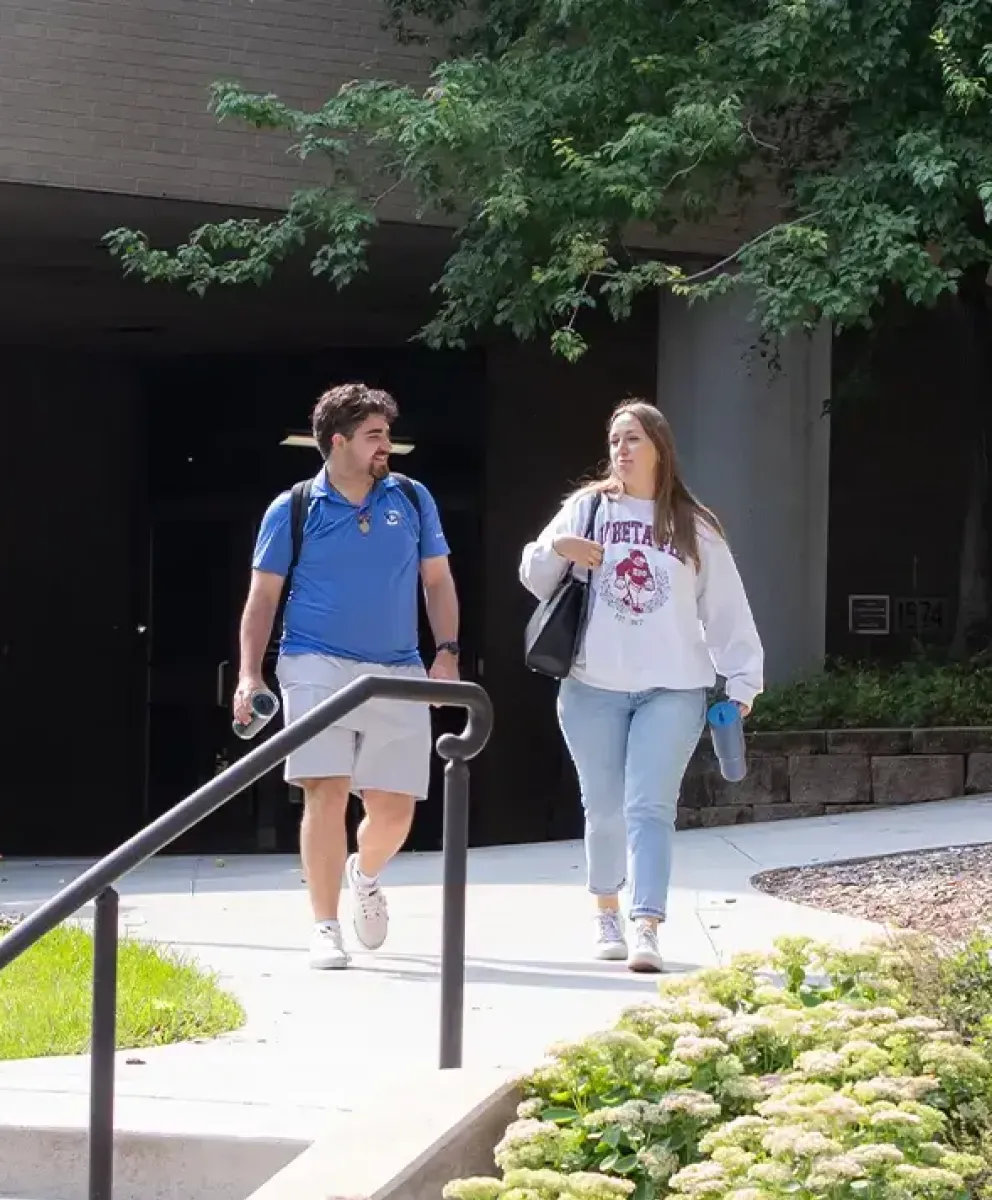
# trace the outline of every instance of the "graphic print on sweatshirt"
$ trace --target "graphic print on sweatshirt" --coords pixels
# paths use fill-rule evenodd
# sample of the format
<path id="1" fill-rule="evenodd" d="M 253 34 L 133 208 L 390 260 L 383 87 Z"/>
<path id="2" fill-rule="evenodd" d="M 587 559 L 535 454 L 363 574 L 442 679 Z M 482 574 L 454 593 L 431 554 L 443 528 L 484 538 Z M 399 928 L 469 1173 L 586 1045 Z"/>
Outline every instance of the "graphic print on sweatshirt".
<path id="1" fill-rule="evenodd" d="M 606 552 L 599 587 L 599 595 L 613 611 L 617 620 L 638 624 L 648 615 L 665 606 L 671 594 L 671 580 L 656 551 L 649 557 L 641 547 L 655 548 L 652 525 L 635 520 L 605 521 L 600 536 Z M 673 555 L 673 550 L 666 545 L 661 553 Z M 612 546 L 618 547 L 619 554 L 609 553 Z"/>

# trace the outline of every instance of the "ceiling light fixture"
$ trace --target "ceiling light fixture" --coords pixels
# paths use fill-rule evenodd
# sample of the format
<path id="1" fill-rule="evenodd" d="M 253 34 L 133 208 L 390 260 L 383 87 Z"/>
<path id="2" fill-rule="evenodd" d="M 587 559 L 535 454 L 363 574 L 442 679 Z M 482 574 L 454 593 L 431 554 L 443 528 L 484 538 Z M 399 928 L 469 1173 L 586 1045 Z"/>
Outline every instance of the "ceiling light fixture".
<path id="1" fill-rule="evenodd" d="M 279 445 L 298 448 L 316 449 L 316 443 L 313 437 L 307 434 L 292 433 L 283 438 Z M 415 445 L 411 442 L 397 441 L 392 444 L 392 453 L 398 455 L 407 455 L 414 451 Z"/>

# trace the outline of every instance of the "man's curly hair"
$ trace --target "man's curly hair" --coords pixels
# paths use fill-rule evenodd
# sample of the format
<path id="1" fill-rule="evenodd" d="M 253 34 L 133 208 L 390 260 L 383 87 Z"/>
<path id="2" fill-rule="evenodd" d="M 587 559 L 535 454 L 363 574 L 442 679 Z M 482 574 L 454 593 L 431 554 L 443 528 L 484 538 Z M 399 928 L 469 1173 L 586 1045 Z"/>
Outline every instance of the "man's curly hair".
<path id="1" fill-rule="evenodd" d="M 357 428 L 370 416 L 381 414 L 391 426 L 398 417 L 398 406 L 390 394 L 383 390 L 370 388 L 362 383 L 355 382 L 332 387 L 322 394 L 315 405 L 312 416 L 312 432 L 321 454 L 326 459 L 329 455 L 333 436 L 338 433 L 350 440 Z"/>

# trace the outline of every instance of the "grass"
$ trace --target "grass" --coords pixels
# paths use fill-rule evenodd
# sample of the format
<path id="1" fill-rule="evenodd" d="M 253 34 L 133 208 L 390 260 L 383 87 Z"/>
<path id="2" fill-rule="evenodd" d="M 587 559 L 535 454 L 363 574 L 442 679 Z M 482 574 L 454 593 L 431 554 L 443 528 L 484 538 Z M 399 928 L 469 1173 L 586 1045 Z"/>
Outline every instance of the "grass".
<path id="1" fill-rule="evenodd" d="M 89 1050 L 92 974 L 92 936 L 77 926 L 60 926 L 0 973 L 0 1060 L 79 1054 Z M 136 1049 L 217 1036 L 240 1027 L 246 1018 L 239 1001 L 219 987 L 215 978 L 172 952 L 150 944 L 124 938 L 119 945 L 118 968 L 117 1048 Z"/>

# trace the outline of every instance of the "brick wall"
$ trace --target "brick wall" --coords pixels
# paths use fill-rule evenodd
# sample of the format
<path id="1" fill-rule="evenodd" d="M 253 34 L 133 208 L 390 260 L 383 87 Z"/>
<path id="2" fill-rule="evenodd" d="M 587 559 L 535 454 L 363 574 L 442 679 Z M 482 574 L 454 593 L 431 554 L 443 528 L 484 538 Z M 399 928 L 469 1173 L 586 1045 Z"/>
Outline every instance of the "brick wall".
<path id="1" fill-rule="evenodd" d="M 290 102 L 315 106 L 345 81 L 368 74 L 410 81 L 426 74 L 426 54 L 422 48 L 397 46 L 381 29 L 377 0 L 5 0 L 0 7 L 0 180 L 220 202 L 278 206 L 306 177 L 298 158 L 287 158 L 282 140 L 219 125 L 207 111 L 209 85 L 219 78 L 233 78 L 252 89 L 274 91 Z"/>
<path id="2" fill-rule="evenodd" d="M 399 46 L 382 28 L 380 0 L 2 0 L 0 7 L 0 182 L 27 182 L 91 190 L 264 207 L 280 207 L 294 188 L 319 179 L 320 165 L 286 157 L 286 141 L 269 134 L 255 135 L 238 125 L 220 126 L 207 111 L 209 86 L 219 78 L 233 78 L 250 89 L 274 93 L 300 106 L 316 106 L 345 82 L 358 77 L 382 77 L 414 82 L 427 78 L 430 57 L 424 48 Z M 679 230 L 669 242 L 669 249 L 687 253 L 726 254 L 736 248 L 745 235 L 777 218 L 774 197 L 760 196 L 745 215 L 729 213 L 705 228 Z M 412 220 L 410 195 L 398 189 L 379 209 L 383 219 Z"/>

